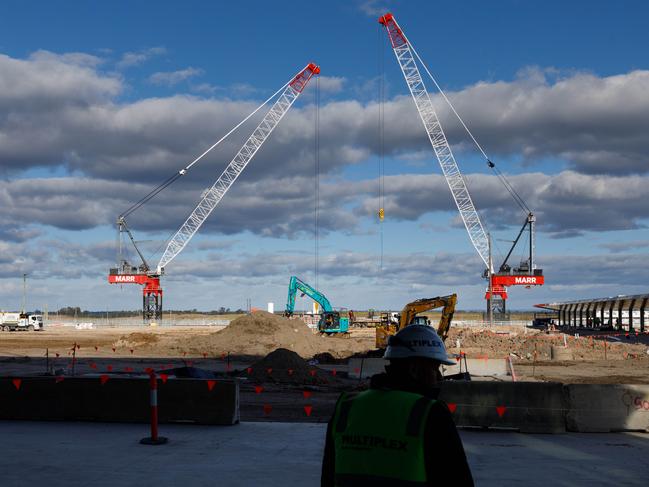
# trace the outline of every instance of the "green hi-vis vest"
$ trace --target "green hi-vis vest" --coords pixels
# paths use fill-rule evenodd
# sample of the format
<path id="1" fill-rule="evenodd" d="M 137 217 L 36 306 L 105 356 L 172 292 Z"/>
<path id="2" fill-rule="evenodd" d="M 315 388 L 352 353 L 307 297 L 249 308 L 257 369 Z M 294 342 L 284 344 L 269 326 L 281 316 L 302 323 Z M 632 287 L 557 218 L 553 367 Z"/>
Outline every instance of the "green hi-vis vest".
<path id="1" fill-rule="evenodd" d="M 345 394 L 338 400 L 333 425 L 333 433 L 335 448 L 335 486 L 340 487 L 355 487 L 369 485 L 374 487 L 389 486 L 423 486 L 426 482 L 423 435 L 426 422 L 431 406 L 435 401 L 418 394 L 399 391 L 368 390 L 359 394 Z"/>

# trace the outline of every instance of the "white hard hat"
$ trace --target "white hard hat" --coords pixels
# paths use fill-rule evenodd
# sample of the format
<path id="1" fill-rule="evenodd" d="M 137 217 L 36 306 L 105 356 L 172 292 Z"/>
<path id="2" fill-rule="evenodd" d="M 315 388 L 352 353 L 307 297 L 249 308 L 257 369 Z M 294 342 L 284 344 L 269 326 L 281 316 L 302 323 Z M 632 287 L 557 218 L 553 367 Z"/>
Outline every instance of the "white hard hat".
<path id="1" fill-rule="evenodd" d="M 424 325 L 409 325 L 402 329 L 394 335 L 389 337 L 388 344 L 383 358 L 388 359 L 395 359 L 415 357 L 420 357 L 432 359 L 446 365 L 453 365 L 457 362 L 449 359 L 443 341 L 432 327 Z"/>

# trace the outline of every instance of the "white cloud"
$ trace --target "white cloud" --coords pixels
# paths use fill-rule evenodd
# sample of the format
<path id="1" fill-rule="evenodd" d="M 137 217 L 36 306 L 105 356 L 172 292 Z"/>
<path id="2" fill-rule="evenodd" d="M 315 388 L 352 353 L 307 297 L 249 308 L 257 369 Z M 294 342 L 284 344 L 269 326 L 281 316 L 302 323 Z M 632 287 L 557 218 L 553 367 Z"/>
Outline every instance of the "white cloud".
<path id="1" fill-rule="evenodd" d="M 173 86 L 179 83 L 200 75 L 203 73 L 203 70 L 191 67 L 184 69 L 171 72 L 156 72 L 149 77 L 149 81 L 154 84 L 161 85 Z"/>
<path id="2" fill-rule="evenodd" d="M 359 8 L 362 12 L 371 17 L 378 17 L 390 11 L 390 10 L 383 0 L 362 0 L 360 4 L 359 3 Z"/>
<path id="3" fill-rule="evenodd" d="M 138 51 L 128 52 L 124 53 L 116 65 L 119 69 L 123 69 L 139 65 L 152 58 L 153 57 L 162 55 L 166 53 L 166 48 L 158 46 L 144 49 Z"/>
<path id="4" fill-rule="evenodd" d="M 317 81 L 322 92 L 334 93 L 338 93 L 342 90 L 347 78 L 342 77 L 330 76 L 319 76 Z"/>
<path id="5" fill-rule="evenodd" d="M 205 99 L 180 95 L 121 103 L 117 99 L 123 87 L 121 79 L 103 74 L 92 67 L 95 61 L 76 55 L 56 55 L 40 52 L 23 61 L 0 55 L 0 107 L 6 115 L 0 122 L 0 160 L 5 173 L 37 166 L 67 166 L 89 176 L 142 180 L 161 173 L 175 171 L 249 113 L 259 102 L 215 98 Z M 483 145 L 497 159 L 504 154 L 533 162 L 547 157 L 567 159 L 567 164 L 579 172 L 619 174 L 647 172 L 649 144 L 646 134 L 649 129 L 649 98 L 643 95 L 649 88 L 649 70 L 602 78 L 580 72 L 551 82 L 548 73 L 533 69 L 511 82 L 481 82 L 449 95 Z M 324 102 L 320 111 L 320 138 L 323 172 L 331 173 L 379 152 L 377 129 L 378 104 L 348 100 Z M 313 108 L 306 97 L 292 109 L 262 151 L 279 171 L 300 175 L 312 171 L 304 163 L 313 147 Z M 430 147 L 410 97 L 403 94 L 385 102 L 385 145 L 390 156 L 430 154 Z M 440 100 L 435 98 L 447 134 L 460 156 L 468 139 Z M 243 85 L 226 90 L 204 86 L 200 90 L 217 90 L 225 95 L 253 93 L 254 87 Z M 172 83 L 193 73 L 189 70 L 158 77 Z M 325 78 L 329 89 L 337 89 L 344 81 L 340 78 Z M 229 148 L 236 152 L 238 139 L 234 137 Z M 242 138 L 250 126 L 241 129 Z"/>

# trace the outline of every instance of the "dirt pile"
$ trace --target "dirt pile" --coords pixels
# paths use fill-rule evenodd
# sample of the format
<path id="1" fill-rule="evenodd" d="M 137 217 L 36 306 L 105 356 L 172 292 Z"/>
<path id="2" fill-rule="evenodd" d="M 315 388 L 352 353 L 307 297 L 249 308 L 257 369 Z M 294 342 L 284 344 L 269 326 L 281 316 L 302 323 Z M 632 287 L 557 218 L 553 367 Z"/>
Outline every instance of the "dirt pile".
<path id="1" fill-rule="evenodd" d="M 242 316 L 234 320 L 223 330 L 204 336 L 187 338 L 178 343 L 178 348 L 196 354 L 206 353 L 215 354 L 228 353 L 238 355 L 250 355 L 263 356 L 278 348 L 283 348 L 293 351 L 303 357 L 311 357 L 320 350 L 321 337 L 314 335 L 308 327 L 300 320 L 287 318 L 262 311 L 258 311 L 251 314 Z"/>
<path id="2" fill-rule="evenodd" d="M 122 335 L 118 340 L 113 343 L 113 346 L 117 348 L 121 347 L 132 348 L 140 348 L 156 344 L 159 340 L 159 337 L 157 335 L 150 333 L 135 332 L 127 335 Z"/>
<path id="3" fill-rule="evenodd" d="M 457 353 L 461 350 L 467 353 L 469 357 L 477 355 L 485 355 L 491 358 L 502 358 L 510 355 L 523 360 L 534 360 L 535 355 L 537 360 L 549 360 L 551 356 L 551 346 L 563 347 L 564 343 L 572 352 L 575 360 L 623 359 L 631 356 L 641 358 L 646 355 L 646 346 L 637 344 L 621 343 L 612 343 L 606 340 L 599 340 L 584 336 L 577 338 L 572 335 L 566 334 L 565 339 L 563 334 L 547 334 L 536 331 L 503 333 L 497 333 L 490 330 L 474 330 L 463 328 L 456 328 L 451 331 L 445 343 L 451 352 Z M 457 347 L 458 339 L 461 346 Z M 606 355 L 604 350 L 606 342 Z"/>
<path id="4" fill-rule="evenodd" d="M 242 372 L 242 376 L 247 377 L 256 382 L 298 383 L 302 383 L 313 382 L 317 377 L 317 369 L 309 365 L 307 361 L 294 352 L 283 348 L 279 348 L 251 366 L 248 370 Z"/>

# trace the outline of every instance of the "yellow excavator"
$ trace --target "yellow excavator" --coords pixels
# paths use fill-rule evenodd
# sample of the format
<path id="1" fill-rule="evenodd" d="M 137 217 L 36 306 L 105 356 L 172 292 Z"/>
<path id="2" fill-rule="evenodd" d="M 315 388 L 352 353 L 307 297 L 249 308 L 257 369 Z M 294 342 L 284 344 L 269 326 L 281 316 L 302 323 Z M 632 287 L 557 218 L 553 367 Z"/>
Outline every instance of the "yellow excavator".
<path id="1" fill-rule="evenodd" d="M 441 318 L 437 328 L 438 335 L 445 341 L 448 334 L 455 309 L 457 298 L 456 293 L 451 295 L 420 299 L 409 303 L 404 307 L 399 316 L 398 323 L 390 323 L 389 321 L 376 327 L 376 347 L 380 349 L 386 348 L 389 337 L 408 325 L 415 324 L 422 324 L 429 325 L 428 317 L 422 316 L 416 316 L 420 313 L 438 308 L 443 307 Z"/>

